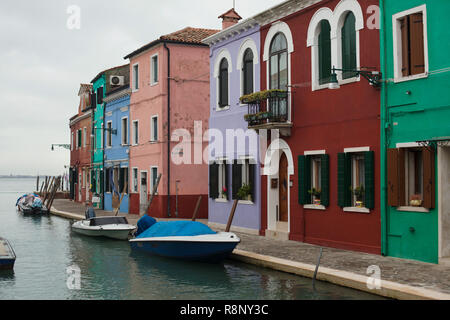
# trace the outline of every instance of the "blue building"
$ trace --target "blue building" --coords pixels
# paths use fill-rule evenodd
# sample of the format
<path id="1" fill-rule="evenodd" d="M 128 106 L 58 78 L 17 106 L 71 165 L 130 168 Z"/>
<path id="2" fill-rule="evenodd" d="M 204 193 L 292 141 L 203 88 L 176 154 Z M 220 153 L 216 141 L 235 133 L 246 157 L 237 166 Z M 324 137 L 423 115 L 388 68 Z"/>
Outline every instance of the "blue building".
<path id="1" fill-rule="evenodd" d="M 105 145 L 104 155 L 105 155 L 104 163 L 105 173 L 105 193 L 104 197 L 105 201 L 105 211 L 115 211 L 120 206 L 120 213 L 129 213 L 129 192 L 130 188 L 129 177 L 129 157 L 130 125 L 129 121 L 130 105 L 130 97 L 131 91 L 129 85 L 125 85 L 109 92 L 104 100 L 106 104 L 104 121 L 105 125 L 104 137 Z"/>

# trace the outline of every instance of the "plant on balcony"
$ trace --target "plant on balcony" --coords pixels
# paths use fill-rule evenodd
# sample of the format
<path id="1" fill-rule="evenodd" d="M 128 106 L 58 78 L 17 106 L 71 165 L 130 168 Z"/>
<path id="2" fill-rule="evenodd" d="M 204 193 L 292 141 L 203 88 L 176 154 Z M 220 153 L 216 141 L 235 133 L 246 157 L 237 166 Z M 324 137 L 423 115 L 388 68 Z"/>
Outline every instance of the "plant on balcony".
<path id="1" fill-rule="evenodd" d="M 283 98 L 287 96 L 287 91 L 276 89 L 270 89 L 272 90 L 267 90 L 253 93 L 248 95 L 245 95 L 240 98 L 240 102 L 243 104 L 250 104 L 271 98 Z"/>
<path id="2" fill-rule="evenodd" d="M 252 201 L 252 197 L 251 193 L 252 191 L 250 185 L 246 184 L 244 184 L 239 190 L 237 194 L 238 198 L 241 200 L 245 200 Z"/>

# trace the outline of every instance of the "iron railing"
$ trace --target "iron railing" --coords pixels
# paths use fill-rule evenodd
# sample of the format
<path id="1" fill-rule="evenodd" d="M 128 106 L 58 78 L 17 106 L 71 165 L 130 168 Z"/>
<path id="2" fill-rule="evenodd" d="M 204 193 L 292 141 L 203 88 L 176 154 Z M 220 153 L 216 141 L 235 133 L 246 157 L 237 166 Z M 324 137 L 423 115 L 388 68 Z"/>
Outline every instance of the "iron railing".
<path id="1" fill-rule="evenodd" d="M 257 93 L 255 99 L 242 100 L 243 103 L 248 105 L 248 114 L 245 116 L 245 120 L 249 123 L 249 127 L 262 125 L 272 123 L 284 123 L 288 121 L 289 117 L 289 95 L 287 91 L 267 91 L 269 92 L 264 92 L 259 95 Z"/>

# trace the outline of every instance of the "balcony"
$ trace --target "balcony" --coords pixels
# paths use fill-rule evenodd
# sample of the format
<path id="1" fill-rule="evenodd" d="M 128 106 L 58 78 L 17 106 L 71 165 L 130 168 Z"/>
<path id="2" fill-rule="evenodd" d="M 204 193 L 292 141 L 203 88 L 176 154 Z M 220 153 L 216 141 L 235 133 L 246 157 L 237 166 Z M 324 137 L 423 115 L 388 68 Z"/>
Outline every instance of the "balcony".
<path id="1" fill-rule="evenodd" d="M 277 90 L 267 90 L 248 95 L 241 97 L 241 103 L 248 105 L 248 112 L 244 119 L 248 122 L 248 128 L 256 130 L 264 129 L 268 130 L 273 129 L 279 129 L 281 134 L 285 136 L 290 136 L 290 132 L 292 127 L 292 124 L 289 119 L 290 107 L 289 94 L 287 91 Z"/>

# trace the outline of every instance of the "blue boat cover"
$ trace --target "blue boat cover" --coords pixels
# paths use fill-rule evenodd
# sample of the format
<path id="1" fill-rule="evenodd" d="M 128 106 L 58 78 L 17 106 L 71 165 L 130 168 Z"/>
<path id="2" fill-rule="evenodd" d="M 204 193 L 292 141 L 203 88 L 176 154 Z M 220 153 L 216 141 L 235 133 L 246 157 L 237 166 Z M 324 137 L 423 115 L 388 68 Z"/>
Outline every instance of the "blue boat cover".
<path id="1" fill-rule="evenodd" d="M 145 215 L 138 221 L 137 226 L 138 228 L 136 233 L 136 237 L 143 233 L 143 232 L 147 230 L 152 226 L 158 222 L 153 218 L 147 215 Z"/>
<path id="2" fill-rule="evenodd" d="M 156 223 L 141 234 L 136 238 L 147 238 L 162 237 L 185 236 L 197 236 L 202 235 L 217 234 L 214 231 L 204 224 L 198 222 L 186 221 L 173 221 L 171 222 L 160 222 Z"/>

